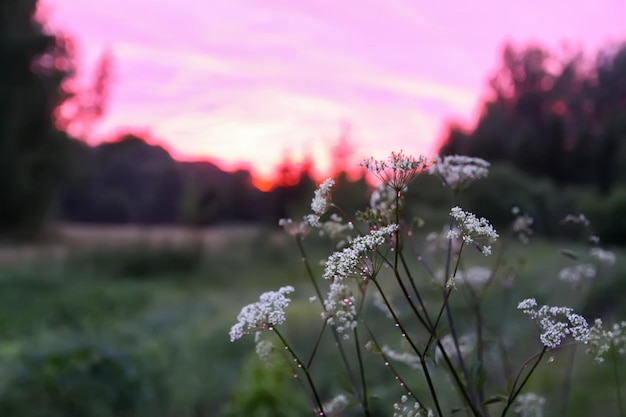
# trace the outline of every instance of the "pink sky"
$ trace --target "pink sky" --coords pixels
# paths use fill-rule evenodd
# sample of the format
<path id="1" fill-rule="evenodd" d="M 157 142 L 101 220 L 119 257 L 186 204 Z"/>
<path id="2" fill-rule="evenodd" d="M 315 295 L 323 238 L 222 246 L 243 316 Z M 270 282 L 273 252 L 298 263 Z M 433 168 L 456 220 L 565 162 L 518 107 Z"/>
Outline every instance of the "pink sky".
<path id="1" fill-rule="evenodd" d="M 471 121 L 486 87 L 487 75 L 495 70 L 503 42 L 508 39 L 520 45 L 535 41 L 555 49 L 565 41 L 590 53 L 608 42 L 626 40 L 626 1 L 622 0 L 471 0 L 339 0 L 42 0 L 51 26 L 76 38 L 82 73 L 88 80 L 95 61 L 106 48 L 114 55 L 114 77 L 107 113 L 93 134 L 104 140 L 122 128 L 149 129 L 157 140 L 168 144 L 176 157 L 196 155 L 223 159 L 230 168 L 243 161 L 249 162 L 258 174 L 269 175 L 288 149 L 295 158 L 310 152 L 322 172 L 327 166 L 329 147 L 336 142 L 343 122 L 350 122 L 358 156 L 386 157 L 392 149 L 414 154 L 433 154 L 446 120 Z"/>

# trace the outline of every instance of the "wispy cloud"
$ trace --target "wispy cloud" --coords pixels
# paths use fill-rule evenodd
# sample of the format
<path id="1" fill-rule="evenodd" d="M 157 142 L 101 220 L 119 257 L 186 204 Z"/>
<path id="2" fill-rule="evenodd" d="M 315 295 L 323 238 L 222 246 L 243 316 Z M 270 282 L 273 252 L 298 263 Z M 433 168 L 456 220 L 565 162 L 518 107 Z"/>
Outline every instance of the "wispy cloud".
<path id="1" fill-rule="evenodd" d="M 626 3 L 620 0 L 602 0 L 598 3 L 539 0 L 500 2 L 477 0 L 473 2 L 410 0 L 347 0 L 335 3 L 324 0 L 187 0 L 180 2 L 145 0 L 122 1 L 72 0 L 45 0 L 51 13 L 51 23 L 78 37 L 84 64 L 92 63 L 103 48 L 110 47 L 115 55 L 115 75 L 109 111 L 98 131 L 103 136 L 121 126 L 149 128 L 181 154 L 213 156 L 230 161 L 250 160 L 260 172 L 268 174 L 282 157 L 284 148 L 296 153 L 311 152 L 323 166 L 326 147 L 338 136 L 341 122 L 350 121 L 355 141 L 361 154 L 385 154 L 392 148 L 429 153 L 441 132 L 443 119 L 472 115 L 484 86 L 484 78 L 495 66 L 499 46 L 504 39 L 537 40 L 553 46 L 565 38 L 594 46 L 609 38 L 626 37 L 619 15 L 626 15 Z"/>

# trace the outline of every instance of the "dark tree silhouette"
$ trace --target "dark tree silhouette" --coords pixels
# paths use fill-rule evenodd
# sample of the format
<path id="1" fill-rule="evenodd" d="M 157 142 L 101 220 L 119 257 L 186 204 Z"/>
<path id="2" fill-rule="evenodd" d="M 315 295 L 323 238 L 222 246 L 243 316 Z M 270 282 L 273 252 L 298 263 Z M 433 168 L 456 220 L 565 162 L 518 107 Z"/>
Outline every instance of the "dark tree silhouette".
<path id="1" fill-rule="evenodd" d="M 600 52 L 595 62 L 586 58 L 578 51 L 557 55 L 539 46 L 517 49 L 508 44 L 504 49 L 499 68 L 490 80 L 490 92 L 476 126 L 470 130 L 465 130 L 452 123 L 440 148 L 440 154 L 464 154 L 482 157 L 492 162 L 507 161 L 535 176 L 548 176 L 559 183 L 592 184 L 604 194 L 610 190 L 615 181 L 626 177 L 626 43 Z"/>
<path id="2" fill-rule="evenodd" d="M 0 233 L 12 236 L 34 236 L 44 223 L 54 203 L 54 198 L 68 166 L 68 152 L 70 141 L 67 135 L 55 125 L 54 117 L 55 111 L 68 97 L 63 85 L 74 73 L 71 45 L 68 39 L 48 34 L 36 17 L 36 0 L 3 0 L 0 11 Z"/>

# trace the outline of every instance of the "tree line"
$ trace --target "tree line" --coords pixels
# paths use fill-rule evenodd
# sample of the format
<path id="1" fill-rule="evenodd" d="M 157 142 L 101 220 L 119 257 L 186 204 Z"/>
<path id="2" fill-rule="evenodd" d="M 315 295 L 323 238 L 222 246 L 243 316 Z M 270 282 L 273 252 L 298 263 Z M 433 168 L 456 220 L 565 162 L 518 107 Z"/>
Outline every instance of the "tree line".
<path id="1" fill-rule="evenodd" d="M 566 51 L 559 54 L 537 45 L 518 47 L 507 45 L 503 51 L 499 68 L 489 80 L 489 93 L 482 107 L 480 119 L 472 129 L 465 129 L 457 124 L 451 124 L 440 148 L 440 154 L 462 154 L 481 157 L 493 163 L 505 161 L 536 177 L 547 177 L 560 184 L 583 184 L 592 186 L 605 195 L 617 184 L 626 182 L 626 43 L 606 47 L 592 59 L 577 51 Z"/>

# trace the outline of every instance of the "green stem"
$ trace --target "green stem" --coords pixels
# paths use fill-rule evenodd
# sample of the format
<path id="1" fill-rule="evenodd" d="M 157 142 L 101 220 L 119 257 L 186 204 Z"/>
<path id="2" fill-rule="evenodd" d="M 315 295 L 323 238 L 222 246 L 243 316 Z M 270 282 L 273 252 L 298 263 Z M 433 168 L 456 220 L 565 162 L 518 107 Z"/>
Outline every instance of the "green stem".
<path id="1" fill-rule="evenodd" d="M 540 353 L 530 357 L 522 366 L 519 371 L 511 388 L 511 393 L 510 393 L 505 407 L 502 412 L 501 417 L 505 417 L 508 410 L 515 401 L 517 397 L 531 376 L 545 354 L 548 349 L 545 345 Z M 534 363 L 524 379 L 516 390 L 516 386 L 524 370 L 530 363 L 535 356 L 537 359 Z"/>
<path id="2" fill-rule="evenodd" d="M 298 367 L 302 369 L 305 374 L 308 383 L 314 396 L 316 405 L 319 409 L 319 416 L 326 416 L 321 401 L 314 384 L 308 369 L 302 362 L 278 330 L 274 327 L 272 329 L 280 339 L 286 349 L 297 363 Z"/>
<path id="3" fill-rule="evenodd" d="M 396 314 L 388 301 L 377 280 L 372 279 L 382 297 L 385 304 L 392 315 L 395 323 L 402 333 L 403 337 L 408 341 L 411 347 L 419 358 L 424 372 L 431 395 L 439 416 L 443 416 L 443 415 L 432 379 L 423 355 L 421 355 L 419 350 L 408 334 L 406 330 L 400 322 Z"/>
<path id="4" fill-rule="evenodd" d="M 307 367 L 310 368 L 312 364 L 312 362 L 316 354 L 318 349 L 325 329 L 326 329 L 327 325 L 327 321 L 324 321 L 322 328 L 318 336 L 312 352 L 308 362 L 307 363 Z"/>
<path id="5" fill-rule="evenodd" d="M 461 353 L 458 336 L 453 316 L 451 311 L 450 304 L 446 301 L 450 298 L 447 296 L 444 304 L 446 316 L 451 336 L 452 336 L 458 360 L 459 365 L 466 381 L 466 384 L 472 404 L 476 405 L 478 401 L 477 401 L 473 383 L 471 377 Z M 457 259 L 452 277 L 455 278 L 457 273 L 461 257 L 462 251 L 464 247 L 464 242 L 462 242 L 457 257 Z M 451 249 L 448 253 L 449 258 L 446 263 L 449 266 L 451 254 Z M 447 284 L 450 277 L 446 275 L 445 283 Z M 451 248 L 452 240 L 449 240 L 449 248 Z"/>
<path id="6" fill-rule="evenodd" d="M 353 372 L 342 344 L 336 330 L 336 326 L 331 326 L 333 337 L 343 363 L 345 367 L 352 385 L 361 404 L 363 404 L 363 400 L 361 395 L 361 391 L 357 383 Z M 324 304 L 324 299 L 315 279 L 314 274 L 307 257 L 301 238 L 297 237 L 296 239 L 301 256 L 307 272 L 307 274 L 316 292 L 319 301 L 325 313 L 327 310 Z M 312 355 L 309 362 L 312 362 L 314 356 Z"/>
<path id="7" fill-rule="evenodd" d="M 613 363 L 614 376 L 616 384 L 617 397 L 618 403 L 618 408 L 620 417 L 624 417 L 624 411 L 622 403 L 621 392 L 621 384 L 617 364 L 618 366 L 618 359 L 616 351 L 616 345 L 611 347 Z"/>
<path id="8" fill-rule="evenodd" d="M 389 359 L 382 350 L 372 331 L 366 324 L 365 326 L 375 346 L 377 353 L 380 353 L 384 361 L 385 366 L 390 369 L 395 378 L 406 391 L 407 395 L 413 398 L 420 406 L 425 412 L 429 411 L 422 405 L 424 404 L 417 396 L 414 391 L 410 389 L 406 382 L 404 380 L 399 374 Z"/>
<path id="9" fill-rule="evenodd" d="M 425 317 L 426 321 L 430 327 L 430 331 L 433 328 L 432 321 L 429 316 L 424 302 L 417 288 L 407 263 L 403 254 L 401 252 L 400 259 L 404 270 L 408 278 L 414 293 L 423 312 Z"/>
<path id="10" fill-rule="evenodd" d="M 364 411 L 366 417 L 370 417 L 368 402 L 367 385 L 365 375 L 359 340 L 358 331 L 356 326 L 353 331 L 354 333 L 355 343 L 361 379 L 361 385 L 363 390 L 362 397 L 362 404 Z"/>

